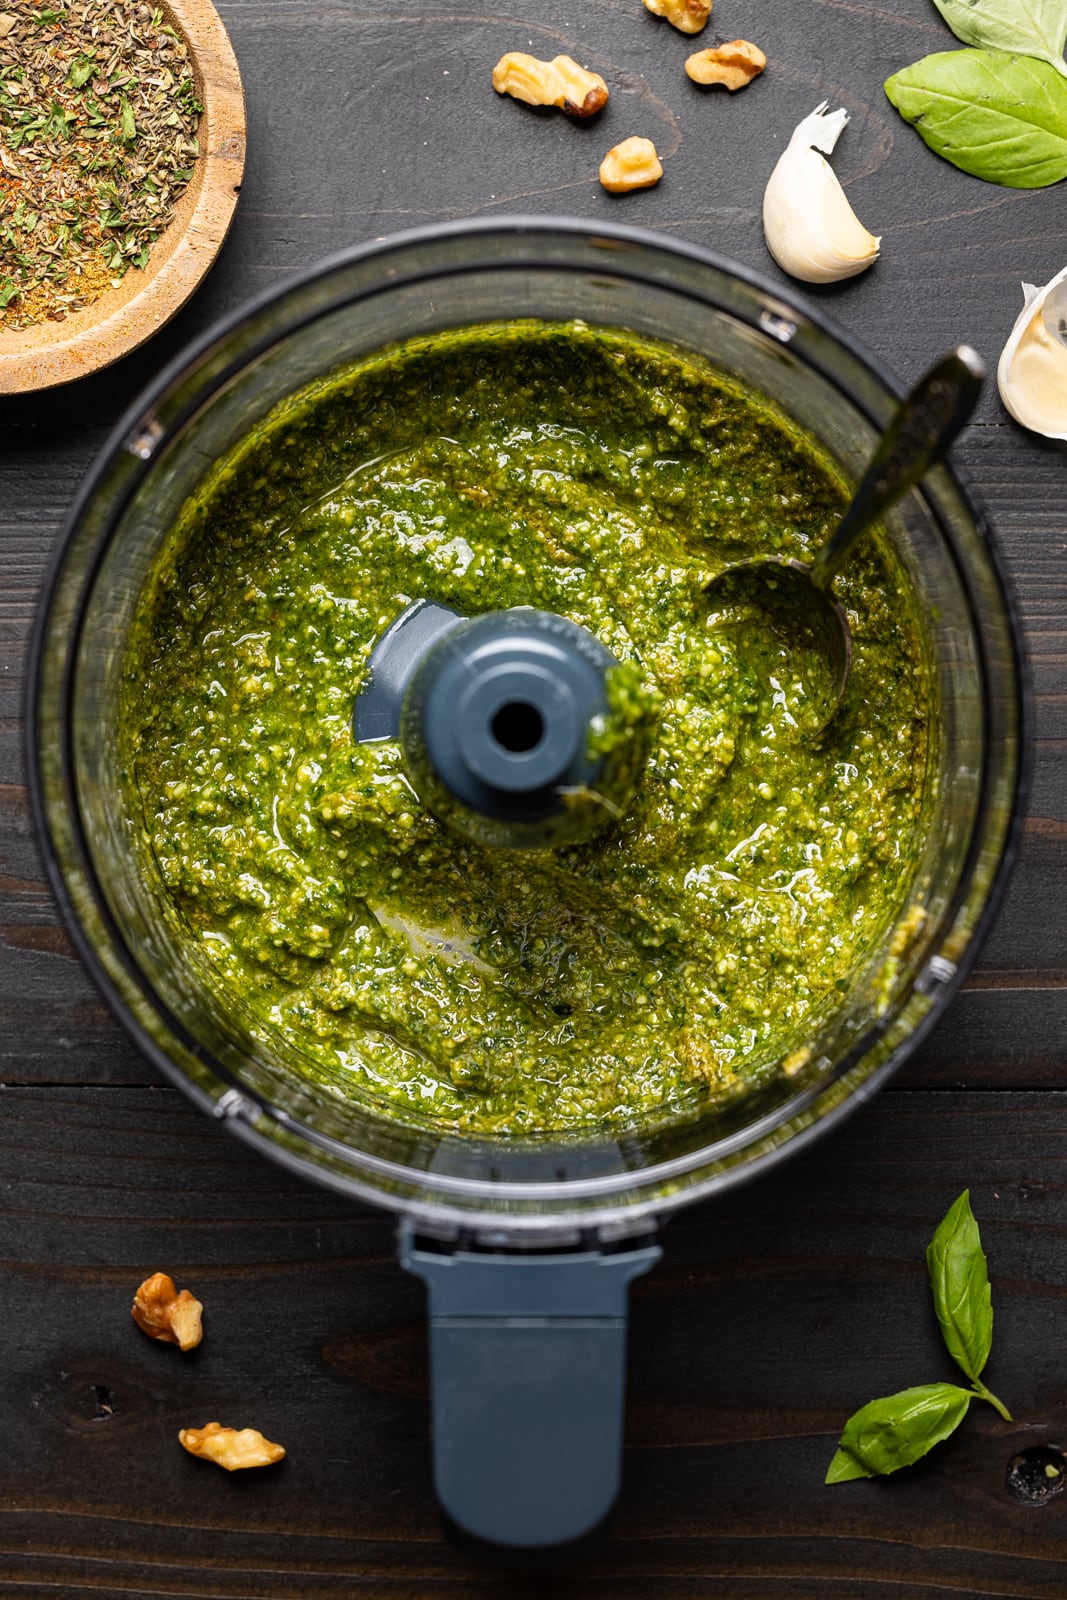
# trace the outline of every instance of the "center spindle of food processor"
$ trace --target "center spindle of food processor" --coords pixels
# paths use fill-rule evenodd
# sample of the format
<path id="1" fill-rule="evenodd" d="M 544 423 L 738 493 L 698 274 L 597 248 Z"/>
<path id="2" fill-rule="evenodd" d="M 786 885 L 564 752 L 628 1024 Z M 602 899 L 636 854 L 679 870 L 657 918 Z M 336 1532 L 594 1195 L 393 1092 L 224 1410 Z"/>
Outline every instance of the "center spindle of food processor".
<path id="1" fill-rule="evenodd" d="M 608 679 L 617 659 L 586 629 L 559 615 L 521 606 L 468 619 L 435 602 L 423 600 L 408 607 L 379 640 L 368 662 L 368 676 L 356 700 L 353 727 L 358 743 L 399 738 L 408 775 L 420 798 L 441 820 L 481 844 L 536 849 L 586 837 L 620 811 L 632 782 L 633 765 L 627 739 L 604 740 L 611 718 Z"/>

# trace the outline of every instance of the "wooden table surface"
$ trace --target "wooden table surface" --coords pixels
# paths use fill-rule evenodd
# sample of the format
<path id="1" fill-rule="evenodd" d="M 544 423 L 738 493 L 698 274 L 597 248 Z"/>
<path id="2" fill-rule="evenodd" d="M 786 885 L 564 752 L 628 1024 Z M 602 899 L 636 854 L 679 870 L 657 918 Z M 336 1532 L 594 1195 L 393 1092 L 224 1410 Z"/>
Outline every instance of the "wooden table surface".
<path id="1" fill-rule="evenodd" d="M 297 1182 L 248 1152 L 156 1079 L 97 997 L 57 919 L 32 836 L 20 739 L 25 647 L 35 604 L 67 504 L 114 421 L 155 371 L 222 312 L 338 247 L 437 219 L 527 211 L 623 219 L 698 242 L 776 277 L 759 222 L 762 187 L 793 125 L 824 97 L 853 116 L 834 162 L 863 221 L 884 236 L 884 257 L 866 277 L 817 293 L 823 308 L 908 381 L 940 350 L 966 338 L 994 363 L 1021 304 L 1020 279 L 1043 283 L 1067 262 L 1067 187 L 1029 193 L 988 186 L 939 162 L 887 106 L 880 83 L 894 69 L 953 42 L 929 0 L 715 0 L 717 38 L 750 37 L 768 52 L 767 74 L 739 96 L 699 92 L 681 72 L 691 44 L 632 0 L 541 0 L 498 12 L 436 0 L 227 0 L 220 8 L 243 70 L 249 109 L 249 164 L 234 229 L 196 300 L 145 348 L 99 376 L 0 409 L 0 1597 L 501 1596 L 528 1583 L 482 1569 L 441 1538 L 431 1489 L 422 1287 L 395 1266 L 391 1221 Z M 1067 1495 L 1025 1506 L 1006 1487 L 1008 1460 L 1033 1443 L 1067 1444 L 1067 456 L 1012 425 L 991 386 L 957 453 L 989 509 L 1020 598 L 1034 682 L 1036 762 L 1021 858 L 995 929 L 963 993 L 895 1082 L 844 1127 L 771 1177 L 681 1215 L 664 1233 L 665 1261 L 634 1289 L 625 1490 L 614 1535 L 580 1572 L 547 1588 L 572 1595 L 880 1600 L 1063 1596 L 1067 1589 Z M 847 1413 L 875 1394 L 954 1375 L 929 1308 L 923 1253 L 938 1217 L 969 1186 L 989 1256 L 997 1326 L 988 1379 L 1017 1417 L 1010 1425 L 983 1406 L 927 1462 L 890 1480 L 823 1487 L 824 1470 Z M 537 114 L 492 93 L 490 67 L 511 48 L 575 55 L 608 78 L 613 100 L 593 128 Z M 192 1358 L 142 1338 L 127 1314 L 134 1286 L 160 1267 L 196 1289 L 206 1305 L 210 1336 Z M 227 1477 L 183 1455 L 176 1429 L 218 1416 L 249 1420 L 289 1447 L 287 1462 L 268 1474 Z M 657 190 L 612 200 L 595 181 L 603 151 L 632 132 L 654 137 L 667 171 Z"/>

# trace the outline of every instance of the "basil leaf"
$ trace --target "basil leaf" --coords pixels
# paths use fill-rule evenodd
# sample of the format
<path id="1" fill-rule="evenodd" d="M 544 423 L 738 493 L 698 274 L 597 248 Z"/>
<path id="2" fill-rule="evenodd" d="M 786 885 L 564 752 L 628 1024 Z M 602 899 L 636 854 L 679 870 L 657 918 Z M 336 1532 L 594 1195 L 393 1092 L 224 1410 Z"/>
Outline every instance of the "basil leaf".
<path id="1" fill-rule="evenodd" d="M 957 37 L 967 44 L 1013 53 L 1018 52 L 1050 61 L 1062 73 L 1067 74 L 1067 64 L 1063 59 L 1067 36 L 1067 0 L 934 0 L 934 4 Z"/>
<path id="2" fill-rule="evenodd" d="M 989 50 L 966 50 L 933 54 L 888 78 L 885 93 L 904 118 L 915 127 L 929 147 L 962 170 L 989 181 L 1016 188 L 1039 188 L 1067 177 L 1067 81 L 1048 63 L 1023 55 L 1011 55 Z"/>
<path id="3" fill-rule="evenodd" d="M 926 1257 L 936 1313 L 948 1351 L 957 1364 L 971 1380 L 978 1379 L 989 1357 L 993 1330 L 993 1316 L 986 1258 L 981 1245 L 979 1230 L 970 1206 L 969 1191 L 964 1190 L 940 1224 L 926 1253 Z"/>
<path id="4" fill-rule="evenodd" d="M 828 1484 L 893 1472 L 916 1461 L 955 1430 L 966 1414 L 973 1394 L 952 1384 L 939 1383 L 906 1389 L 896 1394 L 869 1402 L 847 1421 L 825 1479 Z"/>

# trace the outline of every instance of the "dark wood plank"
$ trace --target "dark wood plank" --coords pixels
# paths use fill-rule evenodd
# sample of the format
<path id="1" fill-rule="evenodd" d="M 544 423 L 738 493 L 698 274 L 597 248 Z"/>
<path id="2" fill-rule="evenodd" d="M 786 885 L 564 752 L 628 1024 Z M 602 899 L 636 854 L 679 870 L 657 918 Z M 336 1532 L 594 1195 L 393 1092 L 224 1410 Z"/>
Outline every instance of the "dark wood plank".
<path id="1" fill-rule="evenodd" d="M 396 0 L 223 0 L 249 97 L 249 166 L 235 227 L 202 292 L 156 340 L 106 373 L 48 395 L 0 401 L 0 1085 L 0 1502 L 0 1598 L 310 1596 L 487 1597 L 514 1593 L 515 1580 L 484 1572 L 441 1540 L 431 1493 L 422 1293 L 394 1264 L 390 1220 L 291 1180 L 247 1152 L 156 1080 L 99 1001 L 56 918 L 30 829 L 21 746 L 24 652 L 34 607 L 67 506 L 109 431 L 149 378 L 215 319 L 283 276 L 342 246 L 426 221 L 523 211 L 633 220 L 706 245 L 783 280 L 764 250 L 759 220 L 761 189 L 794 123 L 825 96 L 853 114 L 834 161 L 864 222 L 884 234 L 884 256 L 872 273 L 814 297 L 905 381 L 962 336 L 994 360 L 1021 304 L 1019 280 L 1043 281 L 1064 265 L 1067 188 L 1029 193 L 987 187 L 936 161 L 887 106 L 880 83 L 891 70 L 952 41 L 928 0 L 716 0 L 715 29 L 759 41 L 771 57 L 766 76 L 738 97 L 701 93 L 680 71 L 691 45 L 631 0 L 545 0 L 507 12 Z M 578 1574 L 542 1587 L 564 1596 L 843 1600 L 1059 1600 L 1067 1589 L 1066 1498 L 1035 1511 L 1007 1495 L 1007 1459 L 1028 1442 L 1067 1443 L 1062 1351 L 1067 1320 L 1067 1109 L 1067 724 L 1067 459 L 1011 425 L 990 388 L 958 454 L 991 515 L 1021 602 L 1035 685 L 1036 766 L 1021 860 L 997 925 L 968 987 L 892 1089 L 813 1151 L 755 1185 L 679 1216 L 665 1234 L 666 1261 L 635 1290 L 626 1485 L 615 1538 Z M 982 1407 L 933 1459 L 891 1482 L 824 1488 L 821 1478 L 844 1416 L 874 1393 L 952 1373 L 929 1312 L 922 1253 L 937 1219 L 962 1187 L 971 1187 L 993 1273 L 997 1326 L 989 1379 L 1017 1415 L 1010 1426 Z M 614 87 L 609 111 L 592 129 L 533 114 L 492 94 L 488 70 L 505 48 L 571 53 L 603 71 Z M 142 1339 L 127 1315 L 133 1287 L 154 1268 L 173 1270 L 206 1300 L 208 1340 L 190 1359 Z M 277 1472 L 234 1480 L 183 1455 L 175 1430 L 214 1415 L 262 1427 L 291 1451 Z M 594 172 L 604 149 L 633 131 L 656 137 L 668 171 L 660 188 L 618 202 L 601 193 Z"/>
<path id="2" fill-rule="evenodd" d="M 1067 1536 L 1061 1501 L 1037 1510 L 1017 1504 L 1004 1487 L 1008 1459 L 1031 1441 L 1067 1443 L 1062 1350 L 1067 1314 L 1067 1105 L 1044 1094 L 901 1095 L 882 1096 L 816 1149 L 767 1179 L 679 1216 L 665 1232 L 666 1260 L 634 1293 L 625 1493 L 615 1538 L 572 1580 L 552 1587 L 559 1594 L 907 1597 L 982 1594 L 1049 1599 L 1063 1594 Z M 133 1596 L 495 1595 L 511 1589 L 440 1540 L 429 1479 L 426 1368 L 421 1289 L 395 1265 L 389 1221 L 285 1177 L 194 1112 L 173 1090 L 6 1090 L 0 1127 L 0 1298 L 5 1310 L 4 1450 L 0 1456 L 0 1597 L 88 1591 Z M 917 1469 L 887 1482 L 824 1487 L 824 1470 L 847 1412 L 877 1392 L 954 1375 L 930 1311 L 923 1252 L 939 1216 L 963 1186 L 970 1187 L 992 1274 L 997 1333 L 987 1379 L 1015 1412 L 1013 1425 L 978 1406 L 958 1436 Z M 142 1275 L 164 1267 L 204 1299 L 206 1341 L 192 1357 L 144 1339 L 127 1314 Z M 279 1470 L 235 1480 L 183 1455 L 176 1429 L 215 1418 L 258 1426 L 291 1452 Z"/>

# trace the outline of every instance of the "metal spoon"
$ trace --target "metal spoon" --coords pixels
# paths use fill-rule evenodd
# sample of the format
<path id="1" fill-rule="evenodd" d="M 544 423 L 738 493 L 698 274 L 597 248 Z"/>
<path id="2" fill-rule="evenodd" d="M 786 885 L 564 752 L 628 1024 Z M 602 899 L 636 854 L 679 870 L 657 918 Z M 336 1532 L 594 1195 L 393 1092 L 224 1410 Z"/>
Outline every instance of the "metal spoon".
<path id="1" fill-rule="evenodd" d="M 930 369 L 900 405 L 881 440 L 841 522 L 810 564 L 780 557 L 762 557 L 727 568 L 708 584 L 705 591 L 715 609 L 757 606 L 784 638 L 796 643 L 806 642 L 826 669 L 816 692 L 808 685 L 804 735 L 820 735 L 840 709 L 852 662 L 852 637 L 845 609 L 832 594 L 831 583 L 861 536 L 943 456 L 968 419 L 978 398 L 986 371 L 981 358 L 969 346 L 959 346 Z"/>

